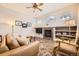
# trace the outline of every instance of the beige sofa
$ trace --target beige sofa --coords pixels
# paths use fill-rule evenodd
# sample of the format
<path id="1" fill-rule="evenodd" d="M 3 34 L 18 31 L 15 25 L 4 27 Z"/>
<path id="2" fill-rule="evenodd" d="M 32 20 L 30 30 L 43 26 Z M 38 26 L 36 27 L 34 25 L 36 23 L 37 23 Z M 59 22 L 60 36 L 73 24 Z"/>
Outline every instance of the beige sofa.
<path id="1" fill-rule="evenodd" d="M 21 46 L 17 48 L 11 50 L 5 51 L 7 52 L 0 53 L 0 56 L 34 56 L 38 54 L 39 50 L 39 41 L 34 41 L 36 42 L 33 42 L 27 46 L 28 45 Z M 5 47 L 5 44 L 4 45 Z"/>

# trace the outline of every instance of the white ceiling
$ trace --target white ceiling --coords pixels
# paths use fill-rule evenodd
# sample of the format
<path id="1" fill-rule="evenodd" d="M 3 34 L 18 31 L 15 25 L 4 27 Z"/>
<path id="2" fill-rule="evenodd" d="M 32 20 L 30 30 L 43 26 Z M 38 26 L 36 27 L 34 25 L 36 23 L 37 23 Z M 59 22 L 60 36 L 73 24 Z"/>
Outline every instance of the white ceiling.
<path id="1" fill-rule="evenodd" d="M 26 17 L 29 17 L 29 18 L 39 17 L 40 15 L 44 15 L 52 11 L 53 12 L 64 7 L 71 5 L 72 5 L 68 3 L 44 3 L 44 5 L 39 8 L 42 8 L 44 10 L 41 12 L 37 10 L 36 11 L 35 13 L 33 13 L 33 9 L 31 8 L 28 9 L 28 8 L 25 8 L 33 5 L 31 3 L 2 3 L 2 4 L 0 4 L 1 7 L 0 7 L 0 15 L 1 17 L 4 17 L 5 14 L 5 17 L 9 17 L 12 16 L 13 17 L 13 16 L 19 15 L 19 14 L 24 14 Z M 1 9 L 2 8 L 2 9 Z M 6 8 L 6 9 L 5 9 Z"/>

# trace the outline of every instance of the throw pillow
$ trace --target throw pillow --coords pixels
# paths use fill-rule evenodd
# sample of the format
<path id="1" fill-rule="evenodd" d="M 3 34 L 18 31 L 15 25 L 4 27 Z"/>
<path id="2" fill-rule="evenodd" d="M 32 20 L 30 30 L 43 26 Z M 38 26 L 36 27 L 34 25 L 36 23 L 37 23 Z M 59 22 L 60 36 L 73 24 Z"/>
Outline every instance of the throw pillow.
<path id="1" fill-rule="evenodd" d="M 29 38 L 23 37 L 17 37 L 16 39 L 22 47 L 22 45 L 28 45 L 29 43 Z"/>
<path id="2" fill-rule="evenodd" d="M 9 49 L 13 49 L 19 47 L 20 46 L 17 40 L 15 39 L 10 35 L 6 35 L 7 43 L 7 47 L 8 45 Z"/>

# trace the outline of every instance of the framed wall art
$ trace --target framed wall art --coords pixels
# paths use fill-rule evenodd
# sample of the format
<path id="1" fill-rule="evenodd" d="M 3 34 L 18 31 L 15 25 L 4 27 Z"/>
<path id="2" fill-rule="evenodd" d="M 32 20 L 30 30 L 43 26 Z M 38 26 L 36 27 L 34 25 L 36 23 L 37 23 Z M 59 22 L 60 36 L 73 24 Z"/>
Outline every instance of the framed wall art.
<path id="1" fill-rule="evenodd" d="M 18 26 L 22 26 L 22 21 L 15 21 L 15 25 Z"/>
<path id="2" fill-rule="evenodd" d="M 27 22 L 27 26 L 30 27 L 32 26 L 32 23 L 31 22 Z"/>
<path id="3" fill-rule="evenodd" d="M 22 23 L 22 28 L 27 28 L 27 23 Z"/>

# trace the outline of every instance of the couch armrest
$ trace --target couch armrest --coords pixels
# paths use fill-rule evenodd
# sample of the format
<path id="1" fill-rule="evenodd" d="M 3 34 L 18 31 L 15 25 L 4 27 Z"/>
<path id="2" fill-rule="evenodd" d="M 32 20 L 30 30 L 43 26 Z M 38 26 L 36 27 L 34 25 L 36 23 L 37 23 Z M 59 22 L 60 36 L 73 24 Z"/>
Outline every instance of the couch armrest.
<path id="1" fill-rule="evenodd" d="M 67 44 L 75 47 L 79 47 L 79 45 L 73 44 L 66 42 L 62 41 L 58 40 L 60 41 L 55 41 L 59 43 L 59 47 L 61 43 Z"/>
<path id="2" fill-rule="evenodd" d="M 2 56 L 30 56 L 37 55 L 37 54 L 39 51 L 39 42 L 37 41 L 35 42 L 34 42 L 27 46 L 26 45 L 19 47 L 15 49 L 10 50 L 4 53 L 0 54 Z"/>

